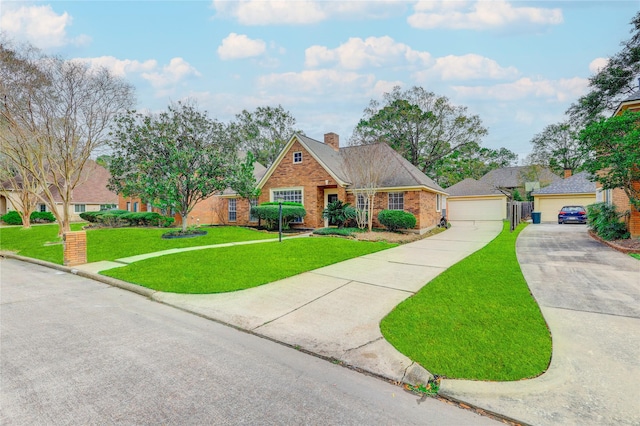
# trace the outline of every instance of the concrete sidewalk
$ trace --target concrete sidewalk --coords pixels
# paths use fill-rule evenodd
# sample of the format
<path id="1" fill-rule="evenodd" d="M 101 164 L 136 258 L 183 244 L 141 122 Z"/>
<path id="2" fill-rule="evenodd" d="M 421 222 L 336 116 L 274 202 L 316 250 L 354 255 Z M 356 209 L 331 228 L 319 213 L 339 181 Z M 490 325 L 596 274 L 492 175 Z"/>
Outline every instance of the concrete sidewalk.
<path id="1" fill-rule="evenodd" d="M 255 288 L 231 293 L 204 295 L 188 295 L 156 292 L 151 297 L 156 300 L 288 344 L 325 357 L 334 358 L 355 367 L 395 381 L 407 381 L 413 383 L 426 383 L 430 376 L 428 372 L 394 349 L 381 335 L 379 323 L 396 305 L 416 292 L 428 282 L 447 268 L 485 245 L 498 235 L 502 228 L 502 222 L 459 222 L 446 232 L 395 248 L 349 260 Z"/>
<path id="2" fill-rule="evenodd" d="M 585 225 L 530 225 L 522 231 L 517 241 L 517 255 L 525 278 L 540 307 L 550 329 L 553 341 L 553 355 L 548 371 L 538 378 L 513 382 L 485 382 L 454 380 L 443 380 L 440 393 L 491 411 L 535 425 L 640 425 L 640 261 L 613 250 L 589 237 Z"/>

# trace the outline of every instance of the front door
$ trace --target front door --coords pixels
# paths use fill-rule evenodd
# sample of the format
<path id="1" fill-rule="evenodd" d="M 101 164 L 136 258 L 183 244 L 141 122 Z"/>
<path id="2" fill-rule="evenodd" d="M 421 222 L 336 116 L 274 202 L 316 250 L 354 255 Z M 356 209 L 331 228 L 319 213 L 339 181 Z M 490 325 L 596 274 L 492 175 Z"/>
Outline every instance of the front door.
<path id="1" fill-rule="evenodd" d="M 327 194 L 327 205 L 338 200 L 338 194 Z M 333 220 L 329 220 L 328 226 L 335 226 L 337 225 Z"/>

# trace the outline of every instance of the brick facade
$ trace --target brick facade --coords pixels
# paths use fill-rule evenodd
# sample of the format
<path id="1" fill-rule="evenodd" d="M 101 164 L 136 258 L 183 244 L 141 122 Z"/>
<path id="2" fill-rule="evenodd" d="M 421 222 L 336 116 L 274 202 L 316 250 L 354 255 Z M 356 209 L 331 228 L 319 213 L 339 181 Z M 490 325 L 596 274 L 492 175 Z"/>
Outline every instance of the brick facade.
<path id="1" fill-rule="evenodd" d="M 66 266 L 74 266 L 87 263 L 87 254 L 86 231 L 77 231 L 73 232 L 68 232 L 64 234 L 64 245 L 63 264 Z"/>

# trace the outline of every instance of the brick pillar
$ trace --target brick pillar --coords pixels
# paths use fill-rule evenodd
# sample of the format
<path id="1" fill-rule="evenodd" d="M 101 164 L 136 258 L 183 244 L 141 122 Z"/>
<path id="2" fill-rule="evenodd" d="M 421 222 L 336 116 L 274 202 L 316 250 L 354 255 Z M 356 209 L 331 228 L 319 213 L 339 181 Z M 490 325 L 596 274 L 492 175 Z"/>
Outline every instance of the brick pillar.
<path id="1" fill-rule="evenodd" d="M 76 231 L 74 232 L 68 232 L 63 235 L 64 247 L 63 264 L 66 266 L 74 266 L 87 263 L 86 231 Z"/>
<path id="2" fill-rule="evenodd" d="M 324 143 L 330 146 L 336 151 L 340 150 L 339 149 L 339 135 L 335 133 L 328 133 L 324 135 Z"/>
<path id="3" fill-rule="evenodd" d="M 564 177 L 565 179 L 571 177 L 572 175 L 572 169 L 566 168 L 564 170 Z"/>

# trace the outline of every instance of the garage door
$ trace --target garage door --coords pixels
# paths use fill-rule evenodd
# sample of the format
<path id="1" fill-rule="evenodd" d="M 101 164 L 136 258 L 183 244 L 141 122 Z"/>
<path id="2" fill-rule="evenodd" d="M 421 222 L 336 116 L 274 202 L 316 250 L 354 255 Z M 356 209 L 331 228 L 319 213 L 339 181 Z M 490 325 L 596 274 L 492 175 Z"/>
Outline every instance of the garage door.
<path id="1" fill-rule="evenodd" d="M 452 200 L 450 196 L 448 199 L 448 217 L 450 221 L 461 220 L 503 220 L 506 216 L 506 205 L 503 199 L 475 200 Z"/>
<path id="2" fill-rule="evenodd" d="M 581 205 L 586 207 L 587 205 L 595 203 L 596 201 L 595 195 L 591 196 L 580 196 L 572 197 L 568 196 L 564 197 L 534 197 L 534 211 L 541 211 L 541 221 L 546 222 L 557 222 L 557 216 L 559 211 L 563 206 L 572 205 Z"/>

